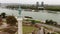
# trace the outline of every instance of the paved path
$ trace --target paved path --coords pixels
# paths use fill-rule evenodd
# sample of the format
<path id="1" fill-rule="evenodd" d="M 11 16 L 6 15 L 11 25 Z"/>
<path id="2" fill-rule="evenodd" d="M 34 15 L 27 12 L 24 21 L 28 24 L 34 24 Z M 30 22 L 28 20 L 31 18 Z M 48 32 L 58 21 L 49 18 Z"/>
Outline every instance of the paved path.
<path id="1" fill-rule="evenodd" d="M 59 31 L 60 33 L 60 28 L 55 27 L 50 25 L 42 24 L 38 24 L 44 26 L 48 28 L 51 28 L 55 31 Z"/>

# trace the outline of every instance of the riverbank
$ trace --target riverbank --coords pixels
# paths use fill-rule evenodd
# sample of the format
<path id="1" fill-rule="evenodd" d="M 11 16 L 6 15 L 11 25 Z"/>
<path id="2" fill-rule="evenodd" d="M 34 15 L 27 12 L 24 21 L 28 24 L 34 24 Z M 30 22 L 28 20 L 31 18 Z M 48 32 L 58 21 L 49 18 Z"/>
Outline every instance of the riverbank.
<path id="1" fill-rule="evenodd" d="M 46 5 L 45 10 L 56 11 L 60 11 L 60 6 L 47 6 Z"/>
<path id="2" fill-rule="evenodd" d="M 56 11 L 60 11 L 60 6 L 44 6 L 44 9 L 40 8 L 37 9 L 35 6 L 30 6 L 24 7 L 26 6 L 21 6 L 22 9 L 27 9 L 38 10 L 45 10 Z"/>
<path id="3" fill-rule="evenodd" d="M 34 7 L 30 6 L 32 7 L 27 7 L 23 6 L 20 8 L 25 9 L 29 9 L 36 10 L 45 10 L 56 11 L 60 11 L 60 6 L 44 6 L 44 8 L 42 9 L 43 8 L 39 8 L 37 9 L 37 8 L 33 6 Z"/>
<path id="4" fill-rule="evenodd" d="M 23 9 L 27 9 L 36 10 L 47 10 L 56 11 L 60 11 L 60 6 L 49 6 L 51 5 L 47 6 L 49 5 L 43 7 L 45 8 L 41 9 L 43 8 L 36 8 L 36 6 L 26 6 L 22 5 L 21 8 Z M 19 7 L 20 6 L 6 6 L 6 8 L 15 9 L 17 10 Z"/>
<path id="5" fill-rule="evenodd" d="M 48 6 L 44 7 L 44 9 L 40 8 L 38 8 L 38 9 L 34 7 L 21 7 L 22 9 L 26 9 L 37 10 L 45 10 L 56 11 L 60 11 L 60 6 Z"/>

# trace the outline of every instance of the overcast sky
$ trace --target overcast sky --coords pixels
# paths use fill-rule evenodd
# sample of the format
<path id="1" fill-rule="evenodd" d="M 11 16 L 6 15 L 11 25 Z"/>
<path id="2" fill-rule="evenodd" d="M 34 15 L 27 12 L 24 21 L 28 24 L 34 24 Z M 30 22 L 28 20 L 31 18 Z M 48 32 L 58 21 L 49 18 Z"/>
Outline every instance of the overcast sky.
<path id="1" fill-rule="evenodd" d="M 19 0 L 0 0 L 0 3 L 19 3 L 21 1 Z"/>
<path id="2" fill-rule="evenodd" d="M 26 4 L 36 4 L 37 1 L 40 3 L 43 1 L 45 4 L 52 4 L 56 5 L 54 4 L 60 5 L 60 0 L 4 0 L 0 0 L 1 3 L 15 3 Z"/>

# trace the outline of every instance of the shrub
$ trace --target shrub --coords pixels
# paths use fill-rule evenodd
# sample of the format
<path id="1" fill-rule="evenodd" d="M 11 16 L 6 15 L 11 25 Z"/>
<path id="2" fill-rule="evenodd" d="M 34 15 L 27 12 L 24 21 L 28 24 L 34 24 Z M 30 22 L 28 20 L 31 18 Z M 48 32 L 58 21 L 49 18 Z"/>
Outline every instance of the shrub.
<path id="1" fill-rule="evenodd" d="M 14 16 L 7 16 L 6 20 L 7 22 L 7 24 L 14 25 L 16 25 L 17 20 L 16 19 Z"/>
<path id="2" fill-rule="evenodd" d="M 35 23 L 40 23 L 40 21 L 39 20 L 35 20 Z"/>
<path id="3" fill-rule="evenodd" d="M 4 13 L 1 13 L 2 18 L 5 18 L 6 17 L 6 13 L 2 12 Z"/>
<path id="4" fill-rule="evenodd" d="M 35 20 L 31 20 L 31 23 L 34 25 L 35 24 Z"/>
<path id="5" fill-rule="evenodd" d="M 57 25 L 57 22 L 56 22 L 52 20 L 46 20 L 45 22 L 46 24 Z"/>

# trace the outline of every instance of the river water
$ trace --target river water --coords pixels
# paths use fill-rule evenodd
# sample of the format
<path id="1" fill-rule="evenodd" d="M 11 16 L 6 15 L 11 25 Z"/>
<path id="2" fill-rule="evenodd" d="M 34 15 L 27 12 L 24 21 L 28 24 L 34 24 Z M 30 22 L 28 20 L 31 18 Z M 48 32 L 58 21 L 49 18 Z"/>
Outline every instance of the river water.
<path id="1" fill-rule="evenodd" d="M 56 11 L 52 11 L 44 10 L 39 10 L 39 12 L 35 12 L 22 10 L 21 15 L 22 17 L 27 16 L 33 17 L 33 19 L 42 20 L 40 21 L 45 21 L 46 19 L 51 20 L 52 19 L 54 21 L 58 22 L 59 25 L 60 23 L 60 12 Z M 13 10 L 4 8 L 0 8 L 0 15 L 3 11 L 4 12 L 8 15 L 20 16 L 18 14 L 18 11 L 17 10 Z"/>
<path id="2" fill-rule="evenodd" d="M 13 10 L 5 8 L 0 8 L 0 14 L 4 12 L 7 14 L 5 15 L 11 15 L 18 16 L 18 11 L 17 10 Z"/>
<path id="3" fill-rule="evenodd" d="M 29 16 L 34 18 L 32 19 L 42 20 L 40 21 L 45 21 L 46 19 L 51 20 L 58 22 L 59 25 L 60 23 L 60 12 L 56 11 L 52 11 L 44 10 L 39 10 L 39 12 L 25 11 L 23 9 L 21 15 L 24 16 Z"/>

